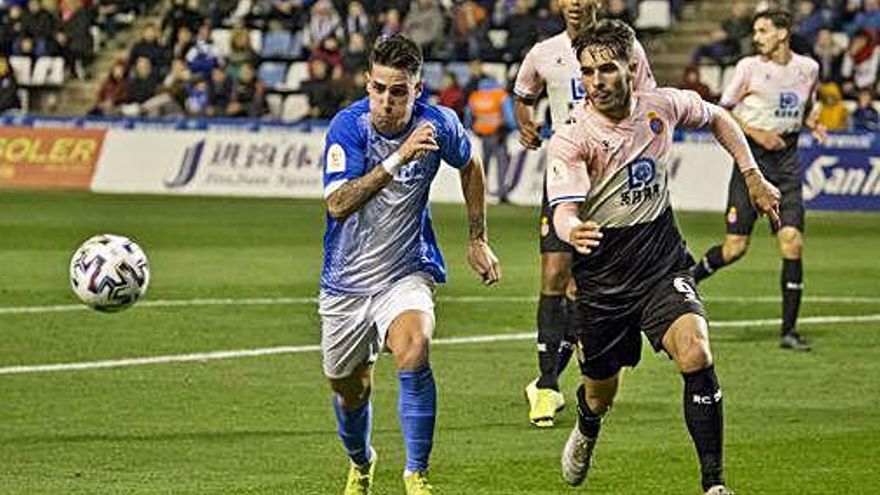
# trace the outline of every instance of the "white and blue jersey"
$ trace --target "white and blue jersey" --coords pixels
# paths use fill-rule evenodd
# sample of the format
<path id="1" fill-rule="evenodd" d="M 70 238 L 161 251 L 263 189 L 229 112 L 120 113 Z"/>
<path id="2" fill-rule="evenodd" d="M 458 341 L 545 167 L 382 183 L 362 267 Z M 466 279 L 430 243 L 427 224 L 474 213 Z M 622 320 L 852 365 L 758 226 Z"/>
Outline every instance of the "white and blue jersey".
<path id="1" fill-rule="evenodd" d="M 325 198 L 345 183 L 365 175 L 399 148 L 414 129 L 426 122 L 433 125 L 439 149 L 402 166 L 391 181 L 358 210 L 345 219 L 335 219 L 327 214 L 321 289 L 326 294 L 374 295 L 403 277 L 418 271 L 430 274 L 437 283 L 446 281 L 446 267 L 432 228 L 428 200 L 431 184 L 439 169 L 441 160 L 456 168 L 466 167 L 471 157 L 471 143 L 460 121 L 452 110 L 418 101 L 414 105 L 411 121 L 401 133 L 390 137 L 379 133 L 370 122 L 369 104 L 366 98 L 352 104 L 337 114 L 331 122 L 325 142 L 323 183 Z"/>

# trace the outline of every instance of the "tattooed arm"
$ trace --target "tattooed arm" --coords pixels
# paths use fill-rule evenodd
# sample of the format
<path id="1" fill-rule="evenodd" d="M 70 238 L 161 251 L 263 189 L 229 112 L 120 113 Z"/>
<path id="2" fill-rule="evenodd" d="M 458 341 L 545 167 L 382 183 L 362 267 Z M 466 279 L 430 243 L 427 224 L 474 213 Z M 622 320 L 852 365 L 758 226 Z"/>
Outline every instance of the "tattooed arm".
<path id="1" fill-rule="evenodd" d="M 486 285 L 491 285 L 498 281 L 501 276 L 499 261 L 492 251 L 488 243 L 486 227 L 485 184 L 483 167 L 481 161 L 477 157 L 472 157 L 467 165 L 460 172 L 461 183 L 467 211 L 469 228 L 468 257 L 469 265 L 482 279 Z"/>

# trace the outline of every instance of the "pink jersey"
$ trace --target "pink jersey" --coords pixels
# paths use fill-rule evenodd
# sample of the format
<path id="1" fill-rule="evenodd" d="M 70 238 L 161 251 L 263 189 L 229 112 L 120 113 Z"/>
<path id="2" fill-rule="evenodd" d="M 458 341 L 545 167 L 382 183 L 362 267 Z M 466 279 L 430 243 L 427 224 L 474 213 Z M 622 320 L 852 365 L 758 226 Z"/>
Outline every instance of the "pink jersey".
<path id="1" fill-rule="evenodd" d="M 736 66 L 733 78 L 725 89 L 720 104 L 726 108 L 733 108 L 733 114 L 748 126 L 781 134 L 798 132 L 801 128 L 805 117 L 805 109 L 812 101 L 818 77 L 819 65 L 814 59 L 792 53 L 792 58 L 785 66 L 759 56 L 746 57 L 740 60 Z"/>
<path id="2" fill-rule="evenodd" d="M 617 124 L 601 114 L 589 104 L 581 105 L 572 113 L 573 122 L 559 129 L 550 141 L 546 182 L 548 199 L 551 205 L 567 202 L 584 202 L 580 218 L 594 220 L 602 227 L 628 227 L 654 221 L 669 207 L 667 171 L 670 160 L 675 127 L 700 128 L 712 121 L 712 108 L 695 92 L 669 88 L 660 88 L 647 92 L 638 92 L 633 95 L 631 115 Z"/>
<path id="3" fill-rule="evenodd" d="M 534 99 L 539 97 L 546 86 L 552 121 L 554 129 L 569 121 L 570 114 L 579 101 L 583 100 L 585 93 L 581 80 L 580 65 L 571 46 L 571 39 L 565 31 L 557 35 L 534 45 L 527 54 L 519 70 L 515 84 L 514 93 L 523 99 Z M 656 86 L 643 46 L 636 40 L 634 47 L 634 58 L 636 62 L 635 87 L 637 91 L 653 90 Z"/>

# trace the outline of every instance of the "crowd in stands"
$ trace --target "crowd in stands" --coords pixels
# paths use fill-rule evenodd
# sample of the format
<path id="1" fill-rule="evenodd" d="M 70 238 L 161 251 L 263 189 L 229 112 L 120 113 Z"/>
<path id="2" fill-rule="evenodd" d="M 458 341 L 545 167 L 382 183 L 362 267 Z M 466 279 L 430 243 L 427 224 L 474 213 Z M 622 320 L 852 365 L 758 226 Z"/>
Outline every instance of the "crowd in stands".
<path id="1" fill-rule="evenodd" d="M 794 52 L 812 57 L 820 63 L 819 121 L 831 130 L 880 130 L 880 123 L 874 103 L 880 85 L 878 79 L 880 68 L 880 0 L 794 0 L 781 5 L 792 10 L 795 24 L 791 41 Z M 753 11 L 746 2 L 734 2 L 730 16 L 711 35 L 709 40 L 694 50 L 691 65 L 684 69 L 682 86 L 698 91 L 705 100 L 716 101 L 733 71 L 733 66 L 740 57 L 752 53 L 751 40 L 751 18 Z M 758 9 L 780 4 L 765 1 L 758 4 Z"/>

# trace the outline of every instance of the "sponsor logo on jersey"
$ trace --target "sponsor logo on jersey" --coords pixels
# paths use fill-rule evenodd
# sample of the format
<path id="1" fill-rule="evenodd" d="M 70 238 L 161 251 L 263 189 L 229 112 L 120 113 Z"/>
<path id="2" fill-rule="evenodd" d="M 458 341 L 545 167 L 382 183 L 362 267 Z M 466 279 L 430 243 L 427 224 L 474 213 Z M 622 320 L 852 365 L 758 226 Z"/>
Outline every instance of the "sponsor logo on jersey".
<path id="1" fill-rule="evenodd" d="M 656 164 L 653 159 L 646 157 L 641 157 L 627 165 L 629 191 L 622 192 L 620 198 L 622 205 L 637 205 L 646 201 L 652 200 L 660 197 L 660 184 L 655 181 L 657 175 Z"/>
<path id="2" fill-rule="evenodd" d="M 800 119 L 800 100 L 797 94 L 793 92 L 781 92 L 779 96 L 779 108 L 775 110 L 774 115 L 778 118 L 789 118 Z"/>

